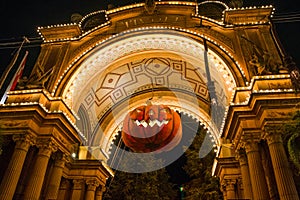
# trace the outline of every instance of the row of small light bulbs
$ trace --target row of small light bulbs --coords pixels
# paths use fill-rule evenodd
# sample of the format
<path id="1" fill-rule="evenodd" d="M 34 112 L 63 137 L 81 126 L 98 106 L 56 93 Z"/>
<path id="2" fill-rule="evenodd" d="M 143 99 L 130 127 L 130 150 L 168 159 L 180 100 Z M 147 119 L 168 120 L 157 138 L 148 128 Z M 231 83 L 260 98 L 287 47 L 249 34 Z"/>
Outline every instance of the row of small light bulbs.
<path id="1" fill-rule="evenodd" d="M 103 27 L 110 25 L 112 23 L 109 21 L 106 22 L 98 26 L 94 27 L 94 28 L 83 33 L 78 37 L 68 38 L 62 38 L 56 39 L 46 40 L 41 32 L 42 29 L 44 29 L 44 27 L 38 27 L 38 33 L 45 43 L 50 43 L 54 42 L 75 41 L 80 39 L 92 32 Z M 61 25 L 50 25 L 52 26 L 48 26 L 47 28 L 52 28 L 59 27 Z M 73 24 L 67 24 L 64 26 L 71 26 L 75 24 Z M 63 26 L 62 24 L 61 27 L 62 26 Z"/>
<path id="2" fill-rule="evenodd" d="M 65 95 L 66 99 L 71 99 L 72 95 L 71 95 L 68 93 Z M 217 65 L 216 63 L 216 66 L 218 70 L 219 71 L 221 70 L 219 68 L 221 67 L 222 68 L 221 64 L 222 66 L 222 63 L 221 63 Z M 225 84 L 227 84 L 227 85 L 232 83 L 232 81 L 229 82 Z M 228 74 L 227 73 L 226 77 L 230 76 L 229 77 L 231 76 Z M 70 90 L 67 92 L 71 92 L 74 90 Z M 211 60 L 214 61 L 216 60 L 212 60 L 212 58 L 211 57 Z M 217 58 L 215 57 L 213 58 L 215 59 Z M 224 71 L 223 68 L 222 70 Z M 190 88 L 185 88 L 188 89 Z M 73 85 L 74 87 L 74 84 Z"/>
<path id="3" fill-rule="evenodd" d="M 106 17 L 107 22 L 92 29 L 88 31 L 83 33 L 81 36 L 72 38 L 64 38 L 53 40 L 45 40 L 45 39 L 40 31 L 42 29 L 46 28 L 59 27 L 76 25 L 76 23 L 64 24 L 45 26 L 47 27 L 38 27 L 38 32 L 42 39 L 46 42 L 70 41 L 77 40 L 88 34 L 93 31 L 102 27 L 106 26 L 110 24 L 110 22 L 108 18 L 108 14 L 110 14 L 121 11 L 134 8 L 136 7 L 140 7 L 144 6 L 144 3 L 140 3 L 138 4 L 134 4 L 106 11 L 107 10 L 102 10 L 94 12 L 91 13 L 87 15 L 79 22 L 79 26 L 81 27 L 82 22 L 87 18 L 92 15 L 104 12 L 106 13 L 105 17 Z M 236 10 L 254 9 L 261 8 L 266 8 L 273 7 L 272 5 L 268 6 L 263 6 L 259 7 L 253 6 L 255 7 L 235 8 L 230 8 L 225 4 L 223 2 L 215 1 L 205 1 L 205 3 L 207 2 L 211 2 L 224 4 L 226 8 L 223 12 L 227 11 Z M 179 5 L 186 5 L 191 6 L 200 5 L 201 3 L 198 4 L 193 2 L 185 2 L 173 1 L 169 1 L 167 2 L 156 2 L 156 4 L 160 4 Z M 220 25 L 224 25 L 224 23 L 220 23 L 219 21 L 196 14 L 193 14 L 193 16 L 198 16 L 216 23 Z M 264 22 L 251 22 L 253 23 L 249 23 L 247 24 L 260 24 Z M 271 17 L 272 17 L 275 9 L 274 7 L 273 10 Z M 240 24 L 242 25 L 246 25 L 247 23 L 242 23 Z M 228 25 L 229 27 L 233 25 Z M 224 20 L 223 18 L 222 21 Z"/>
<path id="4" fill-rule="evenodd" d="M 288 92 L 292 92 L 295 90 L 293 89 L 275 89 L 255 90 L 251 91 L 253 87 L 255 81 L 258 80 L 264 79 L 267 80 L 277 79 L 286 78 L 290 78 L 290 75 L 286 74 L 281 74 L 279 75 L 272 75 L 258 76 L 254 76 L 251 80 L 250 84 L 246 87 L 241 87 L 235 88 L 233 93 L 236 94 L 237 91 L 245 90 L 249 90 L 249 93 L 244 102 L 241 102 L 233 103 L 235 94 L 234 96 L 233 94 L 229 104 L 231 106 L 233 106 L 248 105 L 252 92 L 253 94 L 258 93 L 275 93 Z M 226 106 L 225 112 L 224 114 L 224 118 L 223 118 L 219 136 L 221 137 L 222 134 L 224 130 L 225 123 L 229 109 L 229 106 Z"/>
<path id="5" fill-rule="evenodd" d="M 190 117 L 198 122 L 199 122 L 200 126 L 204 126 L 203 127 L 206 131 L 207 135 L 208 133 L 210 138 L 211 138 L 211 142 L 214 143 L 213 147 L 217 147 L 219 141 L 218 139 L 218 135 L 216 130 L 214 130 L 214 128 L 210 126 L 208 122 L 203 118 L 201 118 L 192 113 L 182 109 L 175 107 L 177 108 L 173 108 L 173 109 Z"/>
<path id="6" fill-rule="evenodd" d="M 254 6 L 253 7 L 249 6 L 251 7 L 234 8 L 230 8 L 223 11 L 223 16 L 222 21 L 224 21 L 225 12 L 228 12 L 238 10 L 244 10 L 259 9 L 268 8 L 272 8 L 272 11 L 270 17 L 272 18 L 274 14 L 275 10 L 275 8 L 271 5 L 267 5 L 269 6 L 262 6 L 258 7 Z M 255 25 L 264 24 L 268 21 L 256 21 L 254 22 L 247 22 L 239 23 L 232 25 L 234 24 L 225 24 L 225 27 L 232 27 L 238 25 L 243 25 L 241 26 L 248 25 Z"/>
<path id="7" fill-rule="evenodd" d="M 170 85 L 170 87 L 174 86 L 174 87 L 179 88 L 186 89 L 184 90 L 189 90 L 193 92 L 193 89 L 188 87 L 184 87 L 180 85 Z M 71 100 L 72 95 L 69 93 L 73 91 L 73 89 L 69 89 L 68 93 L 65 95 L 65 97 L 67 101 L 70 100 Z M 149 87 L 146 86 L 145 87 L 139 88 L 140 89 L 136 91 L 136 92 L 140 90 L 143 90 L 151 87 L 147 86 Z M 233 82 L 230 81 L 227 81 L 226 84 L 228 85 Z M 229 91 L 233 90 L 231 88 L 233 88 L 235 87 L 230 86 L 230 88 L 231 90 Z M 226 75 L 226 77 L 228 76 L 230 75 Z"/>
<path id="8" fill-rule="evenodd" d="M 75 58 L 60 77 L 53 89 L 52 94 L 53 96 L 60 82 L 63 78 L 65 74 L 69 71 L 78 60 L 83 57 L 90 51 L 99 45 L 100 45 L 112 39 L 124 34 L 138 31 L 156 29 L 163 29 L 176 30 L 190 33 L 204 38 L 212 42 L 220 48 L 227 53 L 227 55 L 231 57 L 232 60 L 234 60 L 234 58 L 231 54 L 231 53 L 226 50 L 223 46 L 218 44 L 217 42 L 206 36 L 200 33 L 186 29 L 176 27 L 172 27 L 158 26 L 159 27 L 153 26 L 155 27 L 148 27 L 138 28 L 130 30 L 125 31 L 115 35 L 113 35 L 98 42 L 84 51 L 84 52 Z M 244 78 L 245 78 L 245 73 L 238 62 L 236 60 L 235 63 L 238 67 L 240 71 Z"/>
<path id="9" fill-rule="evenodd" d="M 22 102 L 20 103 L 12 103 L 0 104 L 0 106 L 6 107 L 11 106 L 21 106 L 36 105 L 40 105 L 41 109 L 42 107 L 44 111 L 50 114 L 53 113 L 62 113 L 66 118 L 73 126 L 80 135 L 83 138 L 87 141 L 86 137 L 81 132 L 76 125 L 69 116 L 69 115 L 61 110 L 56 110 L 50 111 L 46 108 L 44 104 L 37 102 Z M 48 99 L 53 100 L 61 100 L 61 97 L 52 97 L 46 90 L 38 89 L 35 89 L 31 90 L 20 90 L 12 91 L 8 92 L 8 95 L 13 94 L 24 94 L 33 93 L 37 93 L 41 92 L 46 95 Z M 69 108 L 77 119 L 79 119 L 79 118 L 75 112 L 70 108 Z"/>
<path id="10" fill-rule="evenodd" d="M 48 26 L 48 28 L 53 27 L 67 26 L 69 24 L 64 24 L 64 25 Z M 256 9 L 256 7 L 251 7 L 247 8 L 248 7 L 244 8 L 238 8 L 242 10 L 245 9 Z M 98 28 L 97 26 L 96 29 L 97 29 L 103 26 L 105 26 L 109 24 L 108 22 L 104 24 L 99 26 Z M 65 38 L 67 39 L 62 39 L 65 40 L 75 40 L 79 38 Z M 129 9 L 133 7 L 131 6 L 127 7 L 124 7 L 124 9 Z M 85 33 L 84 35 L 85 35 L 94 30 L 95 29 L 91 30 Z M 243 71 L 242 69 L 241 71 L 243 75 L 244 77 L 245 75 Z M 227 9 L 230 10 L 239 10 L 237 9 Z M 220 46 L 222 49 L 226 51 L 224 47 L 223 49 L 222 46 Z M 240 70 L 241 68 L 238 63 L 235 63 L 239 66 Z M 50 40 L 52 41 L 47 41 L 50 42 L 54 42 L 54 40 Z M 265 8 L 263 5 L 261 8 Z M 268 7 L 273 7 L 271 6 L 265 6 Z M 162 2 L 160 3 L 164 3 L 166 2 Z M 41 28 L 39 27 L 39 29 L 43 29 Z M 87 17 L 90 16 L 89 14 Z M 70 24 L 73 25 L 75 24 Z M 101 10 L 100 12 L 102 12 Z M 95 14 L 94 12 L 93 14 Z M 190 30 L 189 32 L 191 32 Z"/>

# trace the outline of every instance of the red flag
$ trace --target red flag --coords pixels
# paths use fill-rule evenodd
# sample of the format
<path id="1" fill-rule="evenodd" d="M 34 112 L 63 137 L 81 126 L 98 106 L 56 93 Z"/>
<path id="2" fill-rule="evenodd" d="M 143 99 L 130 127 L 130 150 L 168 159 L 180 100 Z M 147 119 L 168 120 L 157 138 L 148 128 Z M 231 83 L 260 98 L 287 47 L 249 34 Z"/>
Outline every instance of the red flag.
<path id="1" fill-rule="evenodd" d="M 16 72 L 11 80 L 11 81 L 6 90 L 0 102 L 1 104 L 5 104 L 4 103 L 7 97 L 7 92 L 14 90 L 17 84 L 23 73 L 28 54 L 28 51 L 26 51 L 24 56 Z"/>
<path id="2" fill-rule="evenodd" d="M 10 86 L 10 91 L 14 90 L 19 80 L 22 76 L 25 66 L 26 60 L 27 60 L 28 52 L 27 50 L 21 62 L 19 67 L 12 80 L 12 81 L 9 86 Z"/>

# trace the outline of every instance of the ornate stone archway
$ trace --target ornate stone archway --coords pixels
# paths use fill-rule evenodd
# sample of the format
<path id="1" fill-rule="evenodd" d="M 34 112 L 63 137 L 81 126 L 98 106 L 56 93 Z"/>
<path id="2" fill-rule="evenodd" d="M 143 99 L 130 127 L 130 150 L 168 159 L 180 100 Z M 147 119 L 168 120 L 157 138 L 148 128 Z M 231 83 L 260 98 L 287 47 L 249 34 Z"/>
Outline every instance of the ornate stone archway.
<path id="1" fill-rule="evenodd" d="M 225 197 L 229 199 L 240 198 L 259 199 L 272 197 L 271 191 L 277 191 L 280 197 L 291 196 L 294 200 L 298 197 L 296 189 L 291 186 L 288 190 L 284 185 L 293 185 L 289 169 L 282 170 L 277 166 L 287 165 L 286 158 L 282 161 L 275 160 L 279 156 L 285 156 L 279 135 L 270 128 L 288 119 L 299 99 L 295 93 L 287 67 L 283 61 L 284 56 L 273 31 L 271 20 L 273 10 L 271 6 L 232 9 L 222 2 L 216 1 L 209 1 L 198 4 L 194 2 L 176 2 L 162 1 L 149 5 L 141 3 L 108 10 L 97 11 L 86 16 L 77 24 L 56 25 L 38 28 L 39 32 L 44 41 L 40 53 L 29 80 L 23 84 L 19 84 L 19 90 L 11 92 L 5 104 L 0 106 L 0 127 L 3 134 L 17 142 L 9 166 L 5 169 L 10 176 L 17 165 L 21 169 L 11 177 L 5 176 L 1 184 L 2 195 L 3 199 L 18 195 L 53 198 L 68 195 L 93 197 L 97 194 L 101 195 L 107 178 L 113 175 L 108 166 L 99 160 L 105 161 L 109 156 L 110 146 L 125 114 L 150 98 L 191 116 L 206 126 L 214 139 L 218 148 L 217 159 L 212 172 L 220 178 Z M 212 90 L 209 80 L 213 82 L 218 102 L 224 109 L 222 113 L 222 123 L 216 125 L 211 118 Z M 19 179 L 24 185 L 28 179 L 20 179 L 23 167 L 36 169 L 34 177 L 41 177 L 32 181 L 27 188 L 16 190 Z M 267 171 L 266 166 L 259 160 L 262 155 L 269 155 L 274 169 Z M 53 181 L 50 177 L 52 171 L 47 171 L 48 165 L 57 171 Z M 43 164 L 41 168 L 29 158 L 40 159 Z M 270 149 L 269 153 L 261 153 L 262 144 Z M 267 179 L 271 173 L 275 174 L 276 180 Z M 41 192 L 44 183 L 46 192 Z M 209 9 L 213 10 L 215 15 L 210 14 Z M 240 162 L 235 158 L 240 154 Z M 30 158 L 25 157 L 30 151 Z"/>

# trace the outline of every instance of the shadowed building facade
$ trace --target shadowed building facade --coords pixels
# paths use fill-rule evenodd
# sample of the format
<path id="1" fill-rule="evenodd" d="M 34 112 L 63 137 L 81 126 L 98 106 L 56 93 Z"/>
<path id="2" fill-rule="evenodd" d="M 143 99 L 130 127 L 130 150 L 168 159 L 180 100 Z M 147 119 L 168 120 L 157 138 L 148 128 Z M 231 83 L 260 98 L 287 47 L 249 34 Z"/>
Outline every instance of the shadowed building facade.
<path id="1" fill-rule="evenodd" d="M 291 115 L 296 111 L 299 100 L 291 74 L 294 64 L 286 56 L 276 37 L 272 22 L 273 6 L 241 8 L 239 4 L 228 4 L 218 1 L 205 1 L 200 3 L 179 1 L 147 1 L 131 5 L 93 12 L 69 24 L 46 26 L 37 29 L 43 40 L 40 53 L 28 79 L 21 79 L 17 90 L 9 92 L 6 103 L 0 106 L 0 134 L 5 140 L 2 158 L 6 163 L 1 165 L 0 199 L 101 199 L 108 179 L 113 176 L 113 171 L 107 162 L 111 157 L 113 143 L 122 126 L 123 119 L 128 112 L 141 105 L 151 98 L 153 103 L 167 105 L 178 112 L 194 118 L 207 129 L 207 134 L 212 138 L 217 155 L 212 171 L 214 176 L 219 176 L 224 199 L 299 199 L 288 158 L 280 131 L 283 123 L 291 119 Z"/>

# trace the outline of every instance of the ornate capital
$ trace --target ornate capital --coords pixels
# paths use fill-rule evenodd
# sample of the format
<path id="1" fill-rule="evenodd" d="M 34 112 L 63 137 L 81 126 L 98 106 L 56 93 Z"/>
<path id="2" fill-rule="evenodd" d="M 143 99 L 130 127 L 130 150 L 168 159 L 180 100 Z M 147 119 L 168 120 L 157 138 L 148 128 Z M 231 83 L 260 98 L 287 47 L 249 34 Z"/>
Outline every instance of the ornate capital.
<path id="1" fill-rule="evenodd" d="M 53 142 L 51 139 L 40 139 L 38 142 L 37 146 L 39 149 L 39 150 L 38 154 L 41 155 L 45 156 L 50 157 L 52 153 L 57 151 L 58 148 L 57 147 Z"/>
<path id="2" fill-rule="evenodd" d="M 74 179 L 73 182 L 73 189 L 76 190 L 81 190 L 83 187 L 84 181 L 81 179 Z"/>
<path id="3" fill-rule="evenodd" d="M 68 156 L 65 154 L 61 152 L 57 152 L 53 154 L 52 157 L 55 161 L 55 166 L 63 168 L 65 164 L 68 160 Z"/>
<path id="4" fill-rule="evenodd" d="M 259 151 L 259 149 L 258 142 L 250 141 L 248 142 L 246 142 L 245 145 L 245 149 L 247 154 L 251 152 L 255 152 Z"/>
<path id="5" fill-rule="evenodd" d="M 60 186 L 61 190 L 62 189 L 68 190 L 66 189 L 70 188 L 71 184 L 69 180 L 64 178 L 62 178 Z"/>
<path id="6" fill-rule="evenodd" d="M 239 149 L 237 153 L 237 158 L 240 164 L 240 166 L 247 165 L 248 165 L 247 157 L 245 149 Z"/>
<path id="7" fill-rule="evenodd" d="M 272 132 L 265 132 L 265 137 L 267 140 L 268 145 L 270 145 L 276 143 L 283 143 L 282 137 L 280 133 L 278 131 L 274 131 Z"/>
<path id="8" fill-rule="evenodd" d="M 103 192 L 107 191 L 106 190 L 106 187 L 101 185 L 97 188 L 96 192 L 96 196 L 97 195 L 101 196 Z"/>
<path id="9" fill-rule="evenodd" d="M 14 134 L 13 139 L 16 143 L 15 149 L 16 148 L 21 149 L 27 151 L 28 151 L 29 147 L 35 143 L 35 138 L 29 134 L 24 134 L 20 135 L 15 135 Z"/>
<path id="10" fill-rule="evenodd" d="M 224 179 L 223 182 L 224 189 L 226 189 L 226 191 L 235 190 L 235 186 L 237 182 L 235 179 Z"/>
<path id="11" fill-rule="evenodd" d="M 94 179 L 90 179 L 86 180 L 86 183 L 88 187 L 87 190 L 90 191 L 96 191 L 96 188 L 100 185 L 99 181 L 98 181 Z"/>
<path id="12" fill-rule="evenodd" d="M 248 154 L 250 152 L 259 151 L 258 144 L 261 138 L 261 131 L 257 131 L 255 132 L 250 132 L 244 133 L 244 134 L 241 139 L 241 143 L 243 143 L 243 145 L 242 145 L 245 150 L 246 154 Z"/>

